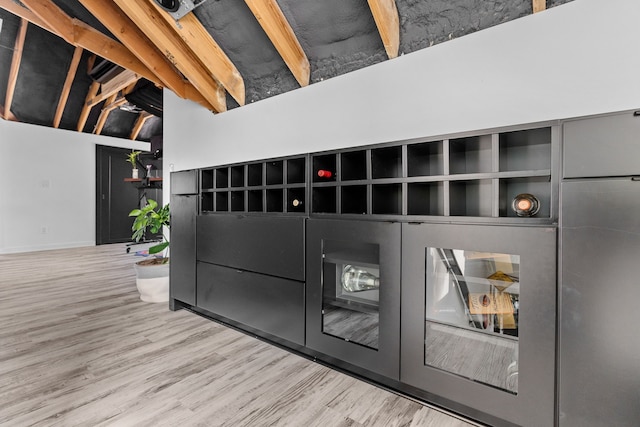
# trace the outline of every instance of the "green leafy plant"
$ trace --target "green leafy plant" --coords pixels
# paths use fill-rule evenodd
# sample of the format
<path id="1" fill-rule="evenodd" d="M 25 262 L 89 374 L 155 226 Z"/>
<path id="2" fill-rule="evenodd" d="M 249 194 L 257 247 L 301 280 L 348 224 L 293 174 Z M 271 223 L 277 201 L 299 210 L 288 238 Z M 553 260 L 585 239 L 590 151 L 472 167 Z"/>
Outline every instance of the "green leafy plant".
<path id="1" fill-rule="evenodd" d="M 147 230 L 154 234 L 161 232 L 164 241 L 159 244 L 149 248 L 149 254 L 156 254 L 161 252 L 169 247 L 169 242 L 164 233 L 164 227 L 170 228 L 170 213 L 169 204 L 159 208 L 156 200 L 148 199 L 147 204 L 141 209 L 134 209 L 128 215 L 135 218 L 132 227 L 133 234 L 131 238 L 137 242 L 145 238 Z M 168 258 L 164 261 L 167 262 Z"/>
<path id="2" fill-rule="evenodd" d="M 135 151 L 133 150 L 129 153 L 128 153 L 126 161 L 130 163 L 131 164 L 133 169 L 137 169 L 138 168 L 137 161 L 138 157 L 141 153 L 141 151 Z"/>

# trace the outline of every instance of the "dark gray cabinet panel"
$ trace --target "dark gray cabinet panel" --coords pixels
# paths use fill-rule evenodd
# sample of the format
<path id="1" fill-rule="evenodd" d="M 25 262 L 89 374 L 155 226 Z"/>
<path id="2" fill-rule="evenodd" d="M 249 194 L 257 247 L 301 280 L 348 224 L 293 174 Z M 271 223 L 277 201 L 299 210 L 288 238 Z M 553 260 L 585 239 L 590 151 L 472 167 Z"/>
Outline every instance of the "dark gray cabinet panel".
<path id="1" fill-rule="evenodd" d="M 284 339 L 300 345 L 304 345 L 304 283 L 296 281 L 278 278 L 220 266 L 199 262 L 197 267 L 198 277 L 198 306 L 213 313 Z"/>
<path id="2" fill-rule="evenodd" d="M 307 223 L 307 279 L 306 344 L 309 348 L 392 379 L 397 380 L 399 375 L 400 309 L 400 223 L 309 219 Z M 379 289 L 375 298 L 368 301 L 365 296 L 358 298 L 358 292 L 345 293 L 340 284 L 340 273 L 350 265 L 366 268 L 379 274 Z M 329 316 L 343 316 L 337 322 Z"/>
<path id="3" fill-rule="evenodd" d="M 640 342 L 637 319 L 640 290 L 637 270 L 640 257 L 640 183 L 628 179 L 592 180 L 562 183 L 562 251 L 561 255 L 562 275 L 559 382 L 559 418 L 561 427 L 638 426 L 640 422 Z M 626 154 L 631 162 L 638 156 Z"/>
<path id="4" fill-rule="evenodd" d="M 170 287 L 170 297 L 181 302 L 192 305 L 196 305 L 196 220 L 198 199 L 197 195 L 171 195 L 171 218 Z"/>
<path id="5" fill-rule="evenodd" d="M 185 171 L 175 172 L 171 174 L 171 180 L 170 184 L 171 188 L 171 194 L 198 194 L 198 170 L 189 170 Z"/>
<path id="6" fill-rule="evenodd" d="M 428 392 L 515 424 L 525 426 L 554 426 L 555 392 L 556 267 L 556 228 L 433 224 L 403 224 L 402 253 L 401 381 Z M 495 308 L 472 304 L 485 288 L 492 290 L 488 295 L 498 301 L 509 292 L 509 302 Z M 495 279 L 498 270 L 508 273 L 514 279 L 513 288 L 501 289 L 502 279 Z M 442 260 L 448 260 L 444 268 L 436 263 Z M 507 322 L 515 321 L 516 328 L 506 326 Z"/>
<path id="7" fill-rule="evenodd" d="M 304 218 L 243 216 L 223 215 L 200 215 L 197 221 L 197 256 L 199 261 L 207 262 L 300 281 L 305 281 L 304 262 L 305 258 L 304 241 Z"/>
<path id="8" fill-rule="evenodd" d="M 583 177 L 595 177 L 640 175 L 640 164 L 637 160 L 640 156 L 640 116 L 635 116 L 633 112 L 566 122 L 563 126 L 564 138 L 564 178 Z"/>

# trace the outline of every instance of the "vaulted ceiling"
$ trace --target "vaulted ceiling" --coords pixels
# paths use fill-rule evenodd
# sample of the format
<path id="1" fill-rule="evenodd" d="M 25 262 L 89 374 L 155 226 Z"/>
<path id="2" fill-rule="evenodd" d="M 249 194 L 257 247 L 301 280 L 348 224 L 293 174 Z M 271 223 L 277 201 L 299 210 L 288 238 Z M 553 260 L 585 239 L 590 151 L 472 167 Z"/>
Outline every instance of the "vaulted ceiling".
<path id="1" fill-rule="evenodd" d="M 144 141 L 162 136 L 162 88 L 168 88 L 180 97 L 194 101 L 216 114 L 346 73 L 564 3 L 570 0 L 196 0 L 0 0 L 0 116 L 4 119 Z M 179 9 L 170 13 L 173 2 Z"/>

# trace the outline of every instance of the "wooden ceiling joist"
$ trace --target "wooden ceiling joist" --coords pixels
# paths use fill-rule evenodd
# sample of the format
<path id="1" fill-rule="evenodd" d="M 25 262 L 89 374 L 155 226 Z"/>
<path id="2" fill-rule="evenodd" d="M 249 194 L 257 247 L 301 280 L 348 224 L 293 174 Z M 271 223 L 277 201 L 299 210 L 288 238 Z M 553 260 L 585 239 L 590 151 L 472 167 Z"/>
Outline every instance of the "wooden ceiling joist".
<path id="1" fill-rule="evenodd" d="M 8 111 L 5 112 L 4 106 L 0 105 L 0 117 L 4 118 L 5 120 L 12 121 L 19 121 L 18 119 L 12 112 Z"/>
<path id="2" fill-rule="evenodd" d="M 10 0 L 0 0 L 0 6 L 14 14 L 35 23 L 44 29 L 51 32 L 77 47 L 81 47 L 125 68 L 129 69 L 158 84 L 162 84 L 156 75 L 149 70 L 140 60 L 121 44 L 80 21 L 71 18 L 49 0 L 25 0 L 21 2 L 30 10 L 18 6 Z M 35 15 L 35 21 L 31 21 Z"/>
<path id="3" fill-rule="evenodd" d="M 241 106 L 245 104 L 245 87 L 243 78 L 235 66 L 193 13 L 189 13 L 177 22 L 153 1 L 149 2 L 156 10 L 178 37 L 180 37 L 199 59 L 209 72 L 229 93 Z"/>
<path id="4" fill-rule="evenodd" d="M 185 86 L 190 85 L 153 44 L 115 3 L 111 1 L 97 0 L 78 0 L 90 12 L 113 34 L 119 39 L 121 43 L 125 46 L 153 72 L 158 76 L 165 86 L 181 97 L 188 99 L 188 92 Z"/>
<path id="5" fill-rule="evenodd" d="M 368 0 L 369 5 L 384 46 L 389 59 L 398 57 L 400 36 L 399 23 L 399 17 L 395 0 Z"/>
<path id="6" fill-rule="evenodd" d="M 129 138 L 134 141 L 138 136 L 143 127 L 146 122 L 152 115 L 146 112 L 141 112 L 138 117 L 135 123 Z"/>
<path id="7" fill-rule="evenodd" d="M 532 0 L 533 13 L 535 13 L 543 11 L 546 9 L 546 0 Z"/>
<path id="8" fill-rule="evenodd" d="M 114 94 L 106 100 L 99 117 L 96 126 L 94 130 L 94 134 L 101 134 L 102 131 L 110 113 L 115 109 L 123 105 L 128 101 L 123 97 L 117 99 L 117 94 Z"/>
<path id="9" fill-rule="evenodd" d="M 308 59 L 290 25 L 275 0 L 244 0 L 256 18 L 270 40 L 300 85 L 305 86 L 309 85 L 310 73 L 310 67 Z"/>
<path id="10" fill-rule="evenodd" d="M 81 112 L 77 125 L 77 131 L 82 132 L 85 126 L 87 121 L 93 105 L 88 105 L 88 101 L 95 97 L 98 92 L 100 88 L 100 83 L 94 81 L 89 88 L 88 92 L 85 99 L 85 103 Z"/>
<path id="11" fill-rule="evenodd" d="M 53 127 L 58 129 L 67 102 L 71 87 L 75 78 L 76 73 L 84 50 L 80 47 L 76 47 L 67 74 L 63 88 L 60 95 L 53 122 Z"/>
<path id="12" fill-rule="evenodd" d="M 180 37 L 177 37 L 164 19 L 148 1 L 113 0 L 121 9 L 177 68 L 193 85 L 211 105 L 216 113 L 226 111 L 226 100 L 224 88 L 216 81 Z"/>
<path id="13" fill-rule="evenodd" d="M 21 21 L 19 30 L 15 40 L 13 54 L 9 74 L 6 92 L 5 96 L 4 111 L 3 117 L 8 120 L 8 115 L 11 111 L 12 103 L 20 65 L 22 58 L 22 53 L 28 25 L 28 21 L 23 18 Z"/>
<path id="14" fill-rule="evenodd" d="M 101 88 L 101 94 L 97 98 L 95 102 L 91 102 L 95 105 L 113 94 L 116 94 L 120 91 L 130 86 L 135 84 L 140 78 L 140 76 L 129 70 L 124 70 L 116 76 L 110 80 L 102 83 Z"/>
<path id="15" fill-rule="evenodd" d="M 21 18 L 25 19 L 29 22 L 47 31 L 53 32 L 51 28 L 42 20 L 36 15 L 28 9 L 20 5 L 12 0 L 0 0 L 0 8 L 1 8 Z"/>

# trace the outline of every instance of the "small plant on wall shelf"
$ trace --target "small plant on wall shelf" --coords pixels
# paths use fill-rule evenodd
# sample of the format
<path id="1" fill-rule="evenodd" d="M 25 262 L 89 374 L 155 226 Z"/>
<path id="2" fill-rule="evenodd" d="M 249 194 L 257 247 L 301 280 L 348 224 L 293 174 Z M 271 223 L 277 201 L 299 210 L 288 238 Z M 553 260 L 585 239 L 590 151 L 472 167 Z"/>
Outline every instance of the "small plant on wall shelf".
<path id="1" fill-rule="evenodd" d="M 130 163 L 132 166 L 132 178 L 136 179 L 137 177 L 138 179 L 138 163 L 137 165 L 138 158 L 141 153 L 141 151 L 137 151 L 133 150 L 127 155 L 127 157 L 126 161 Z"/>

